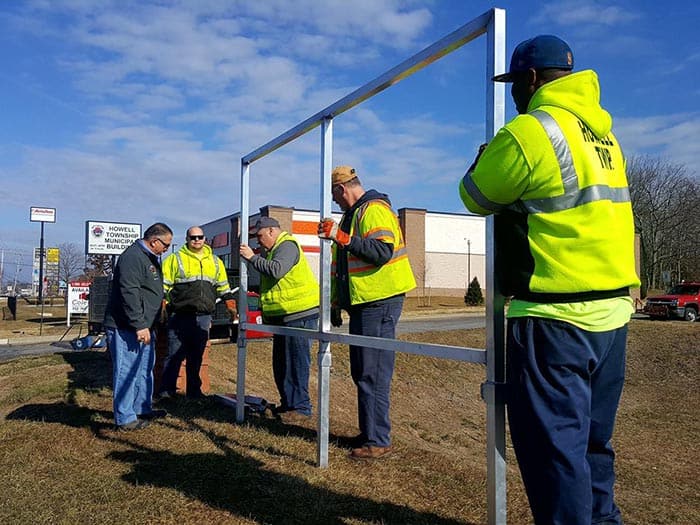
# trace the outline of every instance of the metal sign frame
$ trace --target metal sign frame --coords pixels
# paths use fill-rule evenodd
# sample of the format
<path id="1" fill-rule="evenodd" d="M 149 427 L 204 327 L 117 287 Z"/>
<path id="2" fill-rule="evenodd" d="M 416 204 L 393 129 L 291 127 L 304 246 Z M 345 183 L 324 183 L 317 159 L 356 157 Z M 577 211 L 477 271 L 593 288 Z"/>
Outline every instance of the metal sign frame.
<path id="1" fill-rule="evenodd" d="M 482 386 L 482 396 L 487 406 L 487 492 L 488 524 L 493 525 L 506 525 L 505 407 L 501 386 L 505 383 L 504 299 L 496 286 L 494 270 L 494 219 L 489 217 L 486 224 L 486 350 L 409 342 L 330 332 L 330 288 L 331 242 L 322 242 L 320 254 L 320 304 L 321 316 L 318 331 L 267 325 L 248 325 L 242 321 L 239 326 L 237 361 L 237 399 L 245 399 L 246 329 L 264 330 L 273 334 L 302 336 L 318 340 L 317 463 L 319 467 L 328 467 L 329 398 L 331 355 L 330 342 L 360 345 L 394 351 L 486 364 L 486 380 Z M 494 8 L 488 11 L 290 129 L 241 158 L 240 232 L 249 231 L 251 166 L 256 161 L 316 128 L 321 126 L 320 193 L 320 218 L 331 215 L 331 187 L 333 119 L 480 36 L 486 34 L 487 39 L 485 89 L 486 122 L 485 141 L 489 141 L 504 124 L 504 84 L 490 81 L 491 77 L 505 71 L 505 9 Z M 248 281 L 247 265 L 241 257 L 239 298 L 240 318 L 246 320 Z M 244 403 L 236 403 L 236 421 L 244 421 Z"/>

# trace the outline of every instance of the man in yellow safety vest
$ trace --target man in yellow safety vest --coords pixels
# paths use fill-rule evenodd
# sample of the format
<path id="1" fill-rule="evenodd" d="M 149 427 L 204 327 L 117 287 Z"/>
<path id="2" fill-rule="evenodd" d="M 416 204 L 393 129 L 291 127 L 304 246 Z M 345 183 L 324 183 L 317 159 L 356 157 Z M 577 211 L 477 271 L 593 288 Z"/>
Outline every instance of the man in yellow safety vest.
<path id="1" fill-rule="evenodd" d="M 353 167 L 339 166 L 332 171 L 332 198 L 344 212 L 341 222 L 337 224 L 332 218 L 325 218 L 319 223 L 318 234 L 321 239 L 333 240 L 332 323 L 338 327 L 342 322 L 340 310 L 344 309 L 350 316 L 349 333 L 374 337 L 395 338 L 395 329 L 402 311 L 405 294 L 416 286 L 409 262 L 403 235 L 396 215 L 392 209 L 388 196 L 372 189 L 365 191 Z M 394 370 L 395 356 L 393 351 L 350 345 L 351 374 L 358 391 L 358 415 L 360 434 L 353 439 L 354 446 L 349 458 L 356 460 L 374 460 L 388 456 L 392 451 L 390 432 L 390 388 Z"/>

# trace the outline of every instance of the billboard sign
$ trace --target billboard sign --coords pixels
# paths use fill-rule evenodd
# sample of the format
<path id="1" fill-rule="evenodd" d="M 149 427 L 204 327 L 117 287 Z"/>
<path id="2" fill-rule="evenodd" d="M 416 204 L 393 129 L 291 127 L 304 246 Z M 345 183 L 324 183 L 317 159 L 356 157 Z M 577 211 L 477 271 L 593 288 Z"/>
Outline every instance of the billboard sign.
<path id="1" fill-rule="evenodd" d="M 141 237 L 141 225 L 132 223 L 119 223 L 100 221 L 86 221 L 86 233 L 85 250 L 86 254 L 119 255 L 129 246 L 135 241 Z"/>
<path id="2" fill-rule="evenodd" d="M 30 207 L 30 222 L 47 222 L 56 223 L 56 208 L 36 207 Z"/>

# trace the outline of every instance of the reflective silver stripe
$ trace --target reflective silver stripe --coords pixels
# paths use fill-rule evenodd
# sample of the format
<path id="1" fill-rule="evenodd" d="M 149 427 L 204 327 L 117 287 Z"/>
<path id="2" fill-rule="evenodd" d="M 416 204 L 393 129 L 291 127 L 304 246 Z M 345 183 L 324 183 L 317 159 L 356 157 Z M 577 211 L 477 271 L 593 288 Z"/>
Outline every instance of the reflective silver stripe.
<path id="1" fill-rule="evenodd" d="M 477 205 L 486 210 L 488 210 L 494 213 L 501 211 L 504 207 L 503 205 L 494 202 L 485 197 L 473 181 L 471 177 L 471 171 L 468 171 L 462 179 L 462 184 L 468 194 Z"/>
<path id="2" fill-rule="evenodd" d="M 214 256 L 215 273 L 214 277 L 210 277 L 203 275 L 203 265 L 201 261 L 199 262 L 202 269 L 201 275 L 194 276 L 187 278 L 185 272 L 184 265 L 179 252 L 176 252 L 176 258 L 178 265 L 180 277 L 176 282 L 193 282 L 199 280 L 207 281 L 218 287 L 224 286 L 224 284 L 228 285 L 228 281 L 217 281 L 219 270 L 219 263 L 218 258 Z"/>
<path id="3" fill-rule="evenodd" d="M 366 238 L 371 239 L 376 239 L 384 237 L 389 237 L 393 239 L 394 235 L 392 231 L 390 230 L 374 230 L 369 236 L 368 234 Z"/>
<path id="4" fill-rule="evenodd" d="M 187 283 L 199 281 L 203 281 L 211 283 L 212 285 L 216 285 L 216 281 L 212 278 L 207 276 L 203 276 L 197 275 L 198 276 L 193 276 L 191 277 L 178 279 L 177 284 L 183 283 Z"/>
<path id="5" fill-rule="evenodd" d="M 543 199 L 535 199 L 522 201 L 522 205 L 528 213 L 544 213 L 560 211 L 571 209 L 589 203 L 598 201 L 607 200 L 617 203 L 630 202 L 630 196 L 628 187 L 620 188 L 614 188 L 604 185 L 597 185 L 585 188 L 572 194 L 565 195 Z"/>
<path id="6" fill-rule="evenodd" d="M 176 253 L 176 258 L 178 265 L 180 276 L 180 280 L 185 280 L 185 276 L 186 276 L 183 263 L 179 252 Z"/>
<path id="7" fill-rule="evenodd" d="M 532 199 L 520 201 L 510 208 L 521 208 L 532 214 L 537 213 L 549 213 L 571 209 L 594 201 L 609 200 L 617 203 L 630 202 L 629 187 L 615 188 L 605 185 L 596 185 L 580 189 L 577 175 L 568 143 L 559 125 L 552 116 L 540 109 L 529 113 L 538 120 L 544 129 L 553 147 L 560 169 L 564 191 L 563 195 L 540 199 Z"/>
<path id="8" fill-rule="evenodd" d="M 545 112 L 540 110 L 535 110 L 529 114 L 536 118 L 540 123 L 544 129 L 552 145 L 560 168 L 563 187 L 565 195 L 569 195 L 578 191 L 579 187 L 577 174 L 575 170 L 572 155 L 567 141 L 561 129 L 552 116 Z"/>

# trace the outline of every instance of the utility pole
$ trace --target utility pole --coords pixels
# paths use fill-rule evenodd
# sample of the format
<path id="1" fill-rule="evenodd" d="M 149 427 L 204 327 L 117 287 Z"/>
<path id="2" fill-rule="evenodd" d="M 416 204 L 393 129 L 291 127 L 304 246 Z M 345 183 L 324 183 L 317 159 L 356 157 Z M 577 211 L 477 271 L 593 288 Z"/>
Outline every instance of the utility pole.
<path id="1" fill-rule="evenodd" d="M 13 285 L 12 292 L 13 290 L 13 295 L 17 296 L 17 287 L 18 275 L 21 270 L 20 266 L 21 262 L 21 253 L 18 252 L 17 255 L 16 267 Z"/>
<path id="2" fill-rule="evenodd" d="M 471 282 L 471 268 L 470 270 L 471 262 L 471 243 L 470 239 L 467 239 L 468 257 L 468 286 Z"/>

